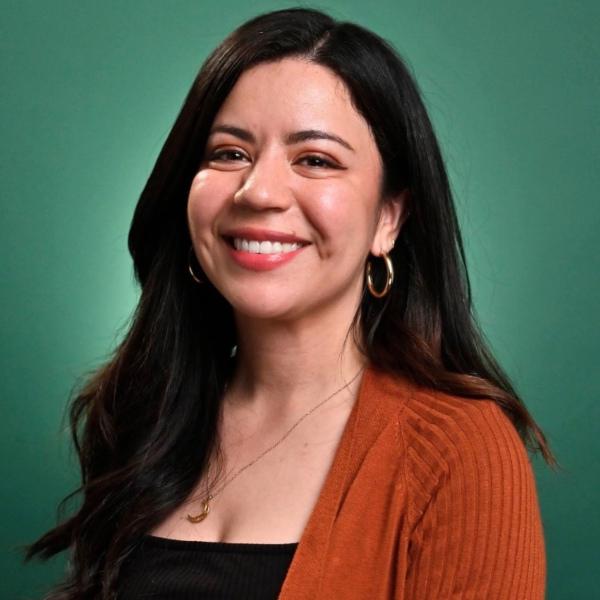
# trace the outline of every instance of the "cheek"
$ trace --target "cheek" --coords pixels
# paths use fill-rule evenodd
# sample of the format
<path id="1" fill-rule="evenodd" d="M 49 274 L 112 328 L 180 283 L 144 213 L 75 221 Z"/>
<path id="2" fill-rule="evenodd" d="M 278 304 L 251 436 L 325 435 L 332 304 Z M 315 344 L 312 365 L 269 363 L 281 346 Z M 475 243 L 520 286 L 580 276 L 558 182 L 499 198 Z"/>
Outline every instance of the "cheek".
<path id="1" fill-rule="evenodd" d="M 358 246 L 368 245 L 374 229 L 373 223 L 376 210 L 376 200 L 371 189 L 358 185 L 354 182 L 340 179 L 321 183 L 318 189 L 304 189 L 301 193 L 305 199 L 303 203 L 304 213 L 316 231 L 324 247 L 334 249 L 346 245 L 350 242 Z"/>
<path id="2" fill-rule="evenodd" d="M 211 229 L 223 207 L 225 197 L 222 182 L 216 177 L 208 171 L 200 171 L 193 180 L 190 189 L 188 197 L 187 209 L 188 223 L 193 238 L 203 234 L 207 229 Z"/>

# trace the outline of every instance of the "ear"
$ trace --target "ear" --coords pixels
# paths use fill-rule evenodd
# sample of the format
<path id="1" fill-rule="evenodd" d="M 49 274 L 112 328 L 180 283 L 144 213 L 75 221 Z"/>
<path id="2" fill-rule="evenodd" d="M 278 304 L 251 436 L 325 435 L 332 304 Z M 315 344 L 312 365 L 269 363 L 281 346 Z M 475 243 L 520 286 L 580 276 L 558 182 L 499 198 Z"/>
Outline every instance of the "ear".
<path id="1" fill-rule="evenodd" d="M 370 251 L 374 256 L 381 256 L 384 252 L 389 253 L 393 246 L 403 224 L 409 214 L 408 208 L 409 191 L 407 187 L 394 197 L 385 199 L 381 208 L 378 222 Z"/>

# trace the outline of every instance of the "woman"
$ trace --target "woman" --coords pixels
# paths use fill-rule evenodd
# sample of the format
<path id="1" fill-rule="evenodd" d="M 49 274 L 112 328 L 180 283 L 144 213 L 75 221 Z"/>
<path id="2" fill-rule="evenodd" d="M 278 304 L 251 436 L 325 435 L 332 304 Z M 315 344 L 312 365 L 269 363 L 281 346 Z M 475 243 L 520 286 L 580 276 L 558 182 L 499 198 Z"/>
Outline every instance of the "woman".
<path id="1" fill-rule="evenodd" d="M 83 503 L 76 513 L 30 546 L 29 555 L 47 557 L 68 548 L 73 561 L 67 580 L 47 598 L 439 598 L 543 598 L 545 582 L 544 540 L 534 480 L 525 447 L 539 450 L 550 464 L 555 463 L 545 439 L 485 345 L 472 316 L 470 290 L 459 229 L 443 161 L 418 90 L 399 56 L 375 34 L 355 25 L 336 22 L 321 12 L 300 9 L 271 12 L 243 24 L 212 53 L 198 74 L 139 201 L 128 243 L 143 292 L 131 328 L 111 361 L 92 377 L 71 406 L 72 427 L 81 462 Z"/>

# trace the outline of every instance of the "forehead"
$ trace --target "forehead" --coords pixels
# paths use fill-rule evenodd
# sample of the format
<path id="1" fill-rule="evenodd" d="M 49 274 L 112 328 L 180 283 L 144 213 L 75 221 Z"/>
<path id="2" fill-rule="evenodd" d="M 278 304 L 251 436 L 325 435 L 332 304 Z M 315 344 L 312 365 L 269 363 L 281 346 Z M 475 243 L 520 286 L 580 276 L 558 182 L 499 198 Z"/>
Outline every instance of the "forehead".
<path id="1" fill-rule="evenodd" d="M 278 61 L 256 65 L 242 74 L 223 104 L 215 119 L 215 124 L 227 123 L 246 127 L 256 134 L 285 133 L 306 129 L 321 129 L 348 138 L 357 145 L 374 143 L 368 123 L 354 107 L 347 86 L 334 72 L 323 66 L 298 58 L 287 58 Z"/>

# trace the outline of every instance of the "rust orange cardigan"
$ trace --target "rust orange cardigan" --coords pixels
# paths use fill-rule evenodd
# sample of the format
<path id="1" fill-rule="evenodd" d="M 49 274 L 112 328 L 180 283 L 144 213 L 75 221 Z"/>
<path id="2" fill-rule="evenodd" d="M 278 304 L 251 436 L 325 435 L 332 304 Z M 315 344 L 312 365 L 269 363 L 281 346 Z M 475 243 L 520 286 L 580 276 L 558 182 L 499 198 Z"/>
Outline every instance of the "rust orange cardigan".
<path id="1" fill-rule="evenodd" d="M 280 593 L 279 600 L 368 600 L 391 599 L 456 600 L 477 599 L 536 600 L 544 598 L 546 571 L 544 539 L 534 476 L 527 453 L 512 423 L 492 400 L 469 400 L 421 388 L 368 368 L 363 375 L 357 400 L 351 412 L 323 488 L 301 538 Z"/>

